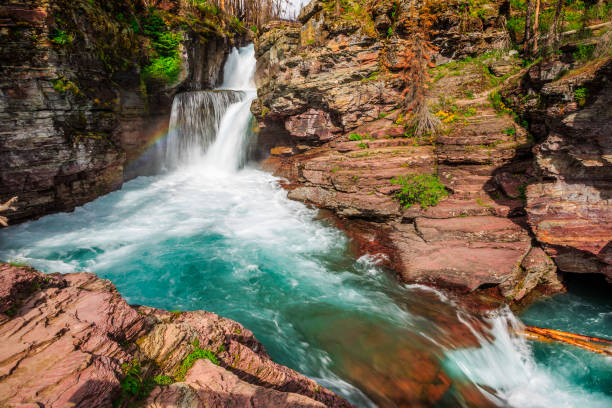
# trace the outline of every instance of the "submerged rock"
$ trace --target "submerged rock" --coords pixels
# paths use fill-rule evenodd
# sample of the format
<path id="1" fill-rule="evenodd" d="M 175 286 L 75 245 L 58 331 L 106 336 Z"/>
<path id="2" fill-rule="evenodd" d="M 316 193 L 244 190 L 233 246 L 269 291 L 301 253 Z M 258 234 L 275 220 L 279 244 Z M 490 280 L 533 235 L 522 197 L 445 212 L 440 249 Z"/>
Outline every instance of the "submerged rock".
<path id="1" fill-rule="evenodd" d="M 121 297 L 112 283 L 89 273 L 43 275 L 32 268 L 0 264 L 0 366 L 0 406 L 13 406 L 35 404 L 50 407 L 82 406 L 93 407 L 109 407 L 115 404 L 123 405 L 137 400 L 149 407 L 175 406 L 180 407 L 270 407 L 340 407 L 351 406 L 345 400 L 291 369 L 274 363 L 250 331 L 237 323 L 208 312 L 169 312 L 142 306 L 130 306 Z M 195 353 L 212 355 L 207 361 L 197 357 L 190 365 L 186 363 Z"/>

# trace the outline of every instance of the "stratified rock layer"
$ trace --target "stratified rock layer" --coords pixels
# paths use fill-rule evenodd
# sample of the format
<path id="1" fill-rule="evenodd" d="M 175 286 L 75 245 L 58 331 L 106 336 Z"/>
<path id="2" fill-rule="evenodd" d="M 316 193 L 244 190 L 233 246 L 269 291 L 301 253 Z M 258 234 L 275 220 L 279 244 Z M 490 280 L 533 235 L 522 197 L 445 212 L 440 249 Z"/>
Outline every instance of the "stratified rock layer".
<path id="1" fill-rule="evenodd" d="M 220 365 L 205 360 L 197 360 L 180 381 L 156 387 L 139 401 L 148 407 L 271 407 L 344 407 L 350 404 L 299 373 L 271 361 L 264 348 L 247 329 L 237 323 L 204 311 L 171 313 L 151 308 L 130 306 L 121 297 L 111 283 L 88 273 L 43 275 L 31 268 L 0 264 L 0 406 L 27 406 L 66 407 L 70 406 L 109 407 L 118 401 L 122 404 L 130 401 L 122 393 L 120 383 L 125 377 L 125 365 L 137 363 L 142 369 L 138 376 L 145 385 L 156 375 L 176 376 L 177 369 L 196 346 L 215 352 Z"/>
<path id="2" fill-rule="evenodd" d="M 529 254 L 538 252 L 530 235 L 522 200 L 531 162 L 531 143 L 525 130 L 517 125 L 507 111 L 492 106 L 488 98 L 490 92 L 512 74 L 518 79 L 519 63 L 513 56 L 479 56 L 495 47 L 503 33 L 497 24 L 499 13 L 490 8 L 470 33 L 458 29 L 451 5 L 436 11 L 441 29 L 433 40 L 441 49 L 436 61 L 447 62 L 452 58 L 476 57 L 469 61 L 439 67 L 432 74 L 434 80 L 428 96 L 433 109 L 444 122 L 438 137 L 412 137 L 399 107 L 403 98 L 397 75 L 399 56 L 408 39 L 399 26 L 394 26 L 390 38 L 387 34 L 390 20 L 397 21 L 408 9 L 410 2 L 403 2 L 395 9 L 385 2 L 377 2 L 370 12 L 378 33 L 348 18 L 339 17 L 322 2 L 313 0 L 300 17 L 301 25 L 271 24 L 262 31 L 256 42 L 258 98 L 251 108 L 260 123 L 260 147 L 271 148 L 264 166 L 288 180 L 289 197 L 330 210 L 341 217 L 358 222 L 363 252 L 377 251 L 387 255 L 388 263 L 404 281 L 426 283 L 466 291 L 494 288 L 497 294 L 512 301 L 518 301 L 537 286 L 550 292 L 562 289 L 553 264 L 545 257 L 532 257 L 528 268 L 522 266 Z M 399 175 L 435 174 L 447 188 L 449 196 L 434 207 L 423 209 L 418 204 L 403 209 L 394 197 L 401 187 L 390 182 Z M 541 267 L 534 267 L 533 262 L 542 262 Z"/>
<path id="3" fill-rule="evenodd" d="M 520 89 L 510 96 L 516 104 L 530 119 L 531 129 L 542 142 L 535 149 L 534 173 L 538 179 L 527 188 L 527 212 L 530 224 L 536 237 L 561 270 L 576 273 L 603 273 L 612 283 L 612 179 L 612 59 L 604 56 L 583 66 L 555 61 L 539 64 L 530 70 Z M 540 94 L 539 100 L 527 98 L 528 102 L 521 107 L 519 99 L 535 92 Z M 565 71 L 569 72 L 557 79 L 560 73 Z"/>

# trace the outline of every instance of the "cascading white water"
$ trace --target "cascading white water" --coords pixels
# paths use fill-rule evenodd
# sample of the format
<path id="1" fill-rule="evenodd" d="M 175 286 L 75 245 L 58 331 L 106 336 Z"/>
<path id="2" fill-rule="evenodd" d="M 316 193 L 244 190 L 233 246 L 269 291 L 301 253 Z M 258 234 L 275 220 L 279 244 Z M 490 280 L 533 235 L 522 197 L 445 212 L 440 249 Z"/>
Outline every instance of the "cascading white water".
<path id="1" fill-rule="evenodd" d="M 254 55 L 254 48 L 252 45 L 239 50 L 234 48 L 230 54 L 224 68 L 224 83 L 218 90 L 189 92 L 176 95 L 172 107 L 168 137 L 164 146 L 163 165 L 167 168 L 175 168 L 185 165 L 201 165 L 215 171 L 235 171 L 246 163 L 248 148 L 248 137 L 252 134 L 250 130 L 251 120 L 250 107 L 252 102 L 256 97 L 256 91 L 253 79 L 256 63 Z"/>
<path id="2" fill-rule="evenodd" d="M 0 260 L 28 263 L 46 272 L 92 271 L 113 281 L 129 302 L 176 310 L 208 310 L 239 321 L 254 332 L 275 360 L 312 377 L 341 394 L 360 407 L 375 407 L 374 403 L 360 391 L 377 376 L 385 380 L 373 384 L 412 384 L 413 366 L 403 370 L 408 354 L 439 356 L 452 381 L 476 385 L 496 406 L 529 408 L 554 407 L 610 407 L 611 395 L 567 380 L 573 376 L 552 371 L 535 359 L 532 347 L 515 333 L 519 321 L 507 310 L 498 311 L 485 320 L 487 328 L 476 329 L 472 323 L 481 319 L 464 312 L 438 291 L 416 285 L 403 287 L 391 280 L 366 256 L 356 262 L 345 253 L 347 238 L 335 228 L 315 220 L 316 211 L 289 199 L 272 175 L 248 167 L 236 172 L 245 160 L 251 119 L 249 108 L 255 94 L 252 85 L 255 62 L 252 46 L 232 52 L 225 67 L 225 80 L 221 90 L 180 94 L 176 96 L 173 108 L 173 130 L 165 146 L 166 165 L 177 170 L 157 177 L 141 177 L 126 184 L 123 190 L 114 192 L 67 214 L 57 214 L 0 231 Z M 472 328 L 475 341 L 464 346 L 456 337 L 456 325 Z M 467 407 L 460 399 L 450 399 L 438 407 Z M 593 358 L 589 365 L 602 364 L 609 364 Z"/>
<path id="3" fill-rule="evenodd" d="M 254 76 L 256 67 L 256 63 L 254 46 L 252 45 L 239 49 L 234 48 L 230 54 L 224 68 L 224 82 L 220 89 L 239 90 L 252 90 L 256 91 L 256 86 L 254 80 Z"/>
<path id="4" fill-rule="evenodd" d="M 164 146 L 164 152 L 163 163 L 166 168 L 176 168 L 182 165 L 198 161 L 205 152 L 214 142 L 219 131 L 219 126 L 229 107 L 238 102 L 244 97 L 244 93 L 231 91 L 200 91 L 196 92 L 189 92 L 176 95 L 173 102 L 169 128 L 169 133 Z"/>

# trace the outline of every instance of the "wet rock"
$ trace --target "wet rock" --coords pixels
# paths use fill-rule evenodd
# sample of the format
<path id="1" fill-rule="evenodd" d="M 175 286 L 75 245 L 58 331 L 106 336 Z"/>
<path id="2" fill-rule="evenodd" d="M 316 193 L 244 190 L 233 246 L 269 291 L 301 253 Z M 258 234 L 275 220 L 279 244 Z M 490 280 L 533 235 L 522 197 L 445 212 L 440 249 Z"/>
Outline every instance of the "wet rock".
<path id="1" fill-rule="evenodd" d="M 249 331 L 237 323 L 208 312 L 171 313 L 153 308 L 128 306 L 110 282 L 87 273 L 70 274 L 61 276 L 43 275 L 31 268 L 14 267 L 2 264 L 0 268 L 0 291 L 2 310 L 0 314 L 0 340 L 3 345 L 0 351 L 0 406 L 43 405 L 47 407 L 86 406 L 110 406 L 122 396 L 120 382 L 126 377 L 121 364 L 138 361 L 142 368 L 143 380 L 160 374 L 175 377 L 177 368 L 197 344 L 216 353 L 221 366 L 199 360 L 186 372 L 185 381 L 155 388 L 147 401 L 148 406 L 166 406 L 171 402 L 183 406 L 243 406 L 245 401 L 252 401 L 257 406 L 317 407 L 322 406 L 343 407 L 349 405 L 344 400 L 296 372 L 271 361 L 264 348 Z M 18 301 L 12 311 L 7 312 L 6 307 L 15 297 Z"/>
<path id="2" fill-rule="evenodd" d="M 156 387 L 143 406 L 150 408 L 159 408 L 171 406 L 176 407 L 196 407 L 200 408 L 209 407 L 231 407 L 240 408 L 248 406 L 253 408 L 260 407 L 313 408 L 325 407 L 326 405 L 313 399 L 297 394 L 277 391 L 272 389 L 262 387 L 243 381 L 236 375 L 206 360 L 197 360 L 184 381 L 185 382 L 173 384 L 167 387 Z"/>

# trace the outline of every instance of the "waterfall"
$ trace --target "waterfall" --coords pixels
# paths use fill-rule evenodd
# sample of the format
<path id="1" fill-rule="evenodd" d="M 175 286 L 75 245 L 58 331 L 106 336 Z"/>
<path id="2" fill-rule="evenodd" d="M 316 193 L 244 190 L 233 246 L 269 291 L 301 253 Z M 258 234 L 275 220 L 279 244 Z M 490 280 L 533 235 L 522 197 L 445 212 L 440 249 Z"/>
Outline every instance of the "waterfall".
<path id="1" fill-rule="evenodd" d="M 176 95 L 173 102 L 168 136 L 163 147 L 163 164 L 166 169 L 175 169 L 181 166 L 199 164 L 218 171 L 234 171 L 243 166 L 247 159 L 248 145 L 252 120 L 250 109 L 251 102 L 257 97 L 253 79 L 255 70 L 254 46 L 250 45 L 239 50 L 234 48 L 230 54 L 224 68 L 224 83 L 218 90 L 187 92 Z"/>

